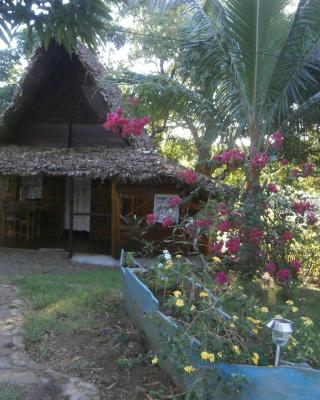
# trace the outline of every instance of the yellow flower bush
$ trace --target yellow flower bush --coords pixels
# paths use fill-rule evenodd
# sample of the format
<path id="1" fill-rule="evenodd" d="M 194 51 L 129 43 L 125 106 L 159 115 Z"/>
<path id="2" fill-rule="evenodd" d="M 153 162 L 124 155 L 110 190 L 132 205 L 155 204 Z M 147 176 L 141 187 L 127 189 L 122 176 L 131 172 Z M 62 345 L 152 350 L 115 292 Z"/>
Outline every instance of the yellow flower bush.
<path id="1" fill-rule="evenodd" d="M 195 311 L 196 310 L 196 306 L 195 305 L 191 305 L 190 309 L 191 311 Z"/>
<path id="2" fill-rule="evenodd" d="M 266 307 L 264 306 L 260 308 L 260 311 L 263 313 L 268 313 L 269 311 L 270 310 Z"/>
<path id="3" fill-rule="evenodd" d="M 260 358 L 258 353 L 254 352 L 251 359 L 253 363 L 253 364 L 257 366 L 259 364 L 259 360 Z"/>
<path id="4" fill-rule="evenodd" d="M 184 301 L 182 299 L 178 299 L 175 303 L 177 307 L 183 307 L 184 305 Z"/>
<path id="5" fill-rule="evenodd" d="M 293 305 L 294 304 L 292 300 L 287 300 L 286 303 L 288 305 Z"/>
<path id="6" fill-rule="evenodd" d="M 238 347 L 240 346 L 234 345 L 233 346 L 233 351 L 237 354 L 239 355 L 241 352 L 240 348 Z"/>
<path id="7" fill-rule="evenodd" d="M 199 293 L 199 297 L 202 298 L 208 297 L 208 293 L 204 291 L 202 291 Z"/>
<path id="8" fill-rule="evenodd" d="M 153 359 L 151 361 L 152 365 L 154 365 L 158 364 L 159 360 L 157 356 L 153 357 Z"/>
<path id="9" fill-rule="evenodd" d="M 205 361 L 213 362 L 215 361 L 215 357 L 213 353 L 209 353 L 205 351 L 201 352 L 201 356 L 200 354 L 202 360 L 207 360 Z"/>
<path id="10" fill-rule="evenodd" d="M 294 305 L 291 309 L 293 313 L 296 313 L 298 310 L 297 306 L 296 308 Z"/>
<path id="11" fill-rule="evenodd" d="M 315 323 L 308 317 L 301 317 L 302 320 L 304 325 L 307 326 L 311 326 Z"/>
<path id="12" fill-rule="evenodd" d="M 184 367 L 185 374 L 186 373 L 190 374 L 195 371 L 195 369 L 192 365 L 188 365 Z"/>
<path id="13" fill-rule="evenodd" d="M 173 292 L 174 297 L 178 298 L 179 297 L 182 295 L 182 292 L 177 290 Z"/>

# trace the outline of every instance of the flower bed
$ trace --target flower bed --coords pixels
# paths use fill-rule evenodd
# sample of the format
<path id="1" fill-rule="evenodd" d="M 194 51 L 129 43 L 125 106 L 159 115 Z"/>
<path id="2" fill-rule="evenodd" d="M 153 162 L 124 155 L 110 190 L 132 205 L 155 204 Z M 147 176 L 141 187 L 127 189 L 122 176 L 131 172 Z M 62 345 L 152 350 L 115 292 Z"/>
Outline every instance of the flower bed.
<path id="1" fill-rule="evenodd" d="M 167 313 L 170 302 L 180 303 L 176 307 L 183 308 L 187 301 L 182 294 L 170 292 L 169 297 L 169 305 L 162 306 L 149 289 L 130 269 L 122 268 L 122 272 L 124 287 L 124 298 L 130 317 L 146 339 L 153 351 L 157 356 L 155 362 L 159 358 L 162 365 L 168 372 L 177 385 L 183 390 L 192 390 L 200 400 L 215 398 L 224 399 L 255 399 L 260 400 L 281 398 L 291 400 L 314 399 L 319 397 L 320 389 L 320 371 L 309 368 L 286 367 L 274 368 L 267 366 L 253 366 L 260 363 L 265 359 L 260 350 L 252 353 L 249 358 L 239 346 L 240 354 L 237 354 L 237 348 L 234 349 L 234 359 L 228 353 L 228 360 L 219 361 L 219 357 L 216 351 L 205 348 L 209 343 L 206 337 L 203 341 L 191 337 L 192 330 L 183 325 L 186 319 L 180 314 L 182 325 L 176 321 L 180 318 L 173 319 L 159 310 L 163 307 Z M 238 321 L 232 321 L 218 311 L 219 318 L 224 319 L 226 324 L 233 324 Z M 255 314 L 248 322 L 248 327 L 252 323 L 254 328 L 257 319 Z M 237 359 L 242 363 L 249 361 L 253 365 L 244 365 L 236 364 Z M 295 307 L 289 302 L 286 307 Z M 304 321 L 310 321 L 301 319 L 301 323 L 305 326 Z M 202 301 L 208 301 L 205 295 Z M 226 363 L 230 360 L 234 364 Z M 185 303 L 181 307 L 181 301 Z M 271 343 L 265 343 L 267 347 Z M 264 309 L 261 313 L 266 314 Z"/>

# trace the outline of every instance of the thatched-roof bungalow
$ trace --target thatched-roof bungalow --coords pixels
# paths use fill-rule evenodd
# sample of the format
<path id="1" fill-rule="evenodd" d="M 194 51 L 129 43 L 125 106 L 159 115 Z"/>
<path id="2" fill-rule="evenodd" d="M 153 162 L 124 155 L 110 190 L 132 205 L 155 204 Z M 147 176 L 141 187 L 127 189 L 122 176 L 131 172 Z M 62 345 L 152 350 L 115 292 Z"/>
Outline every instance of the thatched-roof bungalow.
<path id="1" fill-rule="evenodd" d="M 119 89 L 115 86 L 101 86 L 102 67 L 86 48 L 79 46 L 77 53 L 70 56 L 63 47 L 53 44 L 46 51 L 40 47 L 34 55 L 11 105 L 6 109 L 1 119 L 0 134 L 0 196 L 3 206 L 1 243 L 19 245 L 26 243 L 38 246 L 69 246 L 69 253 L 78 242 L 83 244 L 82 250 L 89 251 L 94 250 L 118 256 L 120 247 L 134 248 L 131 236 L 134 216 L 140 218 L 153 211 L 157 201 L 181 191 L 178 176 L 185 168 L 160 156 L 155 150 L 149 138 L 145 135 L 139 138 L 124 139 L 111 132 L 106 132 L 102 126 L 107 113 L 119 104 Z M 219 191 L 211 181 L 201 178 L 202 183 L 207 190 Z"/>

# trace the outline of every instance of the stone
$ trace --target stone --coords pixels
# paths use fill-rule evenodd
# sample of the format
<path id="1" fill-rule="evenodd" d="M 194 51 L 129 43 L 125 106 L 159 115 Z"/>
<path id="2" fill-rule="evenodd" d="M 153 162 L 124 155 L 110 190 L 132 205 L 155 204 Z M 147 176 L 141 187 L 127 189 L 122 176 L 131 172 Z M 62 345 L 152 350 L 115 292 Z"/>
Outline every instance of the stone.
<path id="1" fill-rule="evenodd" d="M 6 358 L 0 358 L 0 369 L 10 369 L 12 368 L 12 364 L 9 362 L 8 361 Z"/>
<path id="2" fill-rule="evenodd" d="M 17 366 L 24 366 L 28 363 L 29 359 L 29 358 L 24 352 L 20 351 L 16 351 L 12 353 L 11 356 L 12 363 Z"/>
<path id="3" fill-rule="evenodd" d="M 12 336 L 12 342 L 15 347 L 21 349 L 25 348 L 24 347 L 23 337 L 21 336 L 20 336 L 14 335 L 16 336 Z"/>
<path id="4" fill-rule="evenodd" d="M 63 395 L 69 400 L 99 400 L 100 398 L 97 388 L 93 384 L 86 382 L 80 380 L 76 378 L 70 378 L 67 384 L 63 385 Z"/>
<path id="5" fill-rule="evenodd" d="M 0 376 L 0 383 L 9 383 L 15 385 L 29 385 L 37 384 L 39 383 L 39 379 L 36 374 L 30 371 L 20 371 L 6 370 L 2 370 Z"/>

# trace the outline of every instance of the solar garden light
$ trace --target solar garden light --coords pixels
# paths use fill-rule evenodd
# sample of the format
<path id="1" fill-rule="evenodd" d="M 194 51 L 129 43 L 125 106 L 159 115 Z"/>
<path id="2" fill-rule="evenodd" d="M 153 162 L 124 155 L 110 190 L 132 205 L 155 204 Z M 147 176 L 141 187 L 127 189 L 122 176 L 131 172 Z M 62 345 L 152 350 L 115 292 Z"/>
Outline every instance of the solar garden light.
<path id="1" fill-rule="evenodd" d="M 275 363 L 275 367 L 279 367 L 280 355 L 280 348 L 286 345 L 293 331 L 293 322 L 284 318 L 280 318 L 274 317 L 266 326 L 272 330 L 272 339 L 276 347 Z"/>

